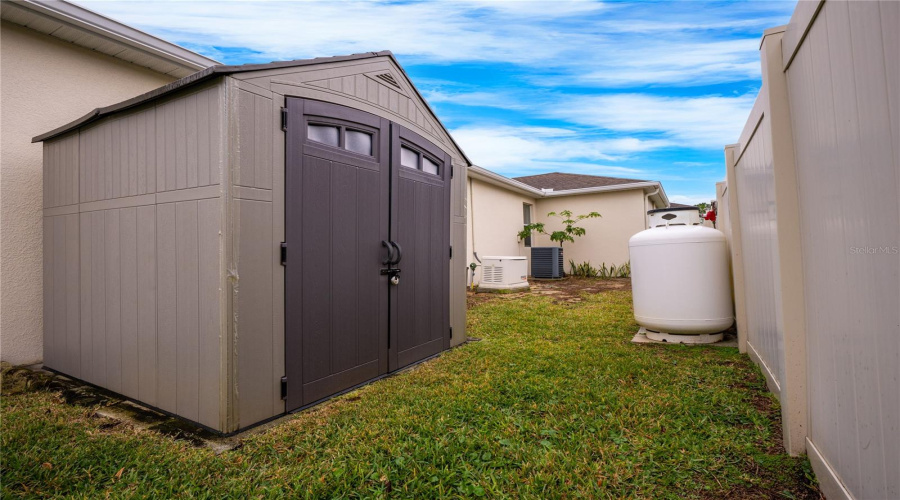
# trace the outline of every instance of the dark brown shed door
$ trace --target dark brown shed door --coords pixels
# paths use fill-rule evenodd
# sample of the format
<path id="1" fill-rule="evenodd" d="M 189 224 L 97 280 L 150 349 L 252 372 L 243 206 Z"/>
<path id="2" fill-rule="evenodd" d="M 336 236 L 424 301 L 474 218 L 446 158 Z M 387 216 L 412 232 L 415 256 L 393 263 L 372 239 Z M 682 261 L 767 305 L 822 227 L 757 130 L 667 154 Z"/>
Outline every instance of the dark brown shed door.
<path id="1" fill-rule="evenodd" d="M 287 98 L 285 222 L 286 226 L 285 343 L 288 411 L 305 406 L 425 358 L 449 346 L 449 157 L 429 142 L 399 126 L 374 115 L 345 107 L 316 101 Z"/>

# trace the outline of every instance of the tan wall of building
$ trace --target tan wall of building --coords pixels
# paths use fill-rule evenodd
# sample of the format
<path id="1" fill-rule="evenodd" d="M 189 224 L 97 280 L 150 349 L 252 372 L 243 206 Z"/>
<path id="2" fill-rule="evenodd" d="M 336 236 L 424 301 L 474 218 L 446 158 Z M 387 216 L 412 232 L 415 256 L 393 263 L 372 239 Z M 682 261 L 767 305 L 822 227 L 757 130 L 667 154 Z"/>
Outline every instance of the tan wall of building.
<path id="1" fill-rule="evenodd" d="M 630 237 L 646 228 L 645 194 L 641 188 L 632 190 L 538 199 L 536 208 L 537 220 L 546 224 L 545 228 L 548 233 L 563 228 L 560 218 L 546 216 L 549 212 L 572 211 L 574 215 L 586 214 L 593 211 L 599 212 L 603 217 L 583 220 L 579 225 L 587 230 L 585 235 L 576 239 L 574 243 L 563 244 L 566 268 L 569 273 L 569 261 L 574 260 L 577 264 L 589 260 L 592 266 L 599 267 L 603 262 L 607 265 L 622 265 L 630 260 L 628 242 Z M 538 236 L 535 246 L 554 246 L 558 244 L 549 240 L 549 236 Z"/>
<path id="2" fill-rule="evenodd" d="M 526 249 L 523 242 L 518 241 L 517 234 L 523 227 L 523 204 L 531 204 L 533 221 L 539 212 L 535 208 L 535 199 L 473 178 L 469 178 L 469 191 L 467 200 L 469 219 L 469 225 L 467 237 L 467 254 L 468 262 L 475 262 L 474 251 L 481 258 L 488 256 L 530 256 L 530 251 Z M 481 268 L 476 268 L 475 283 L 481 282 Z"/>
<path id="3" fill-rule="evenodd" d="M 42 144 L 31 144 L 31 138 L 75 119 L 95 108 L 123 100 L 171 82 L 173 78 L 125 62 L 3 21 L 0 30 L 0 88 L 2 115 L 0 122 L 1 149 L 0 158 L 0 307 L 0 358 L 15 364 L 39 362 L 42 358 L 42 197 Z"/>

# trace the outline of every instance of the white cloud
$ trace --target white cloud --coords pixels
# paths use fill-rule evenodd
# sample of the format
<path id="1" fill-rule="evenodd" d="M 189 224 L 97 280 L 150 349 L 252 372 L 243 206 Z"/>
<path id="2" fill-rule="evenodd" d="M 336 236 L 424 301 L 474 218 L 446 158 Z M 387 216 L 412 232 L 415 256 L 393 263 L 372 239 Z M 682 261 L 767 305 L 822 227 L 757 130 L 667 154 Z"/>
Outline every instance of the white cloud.
<path id="1" fill-rule="evenodd" d="M 680 146 L 706 148 L 721 148 L 738 138 L 755 99 L 755 95 L 747 94 L 735 97 L 715 96 L 685 97 L 669 97 L 644 94 L 610 94 L 606 95 L 569 97 L 556 105 L 545 108 L 552 117 L 579 124 L 600 127 L 608 130 L 631 133 L 638 132 L 658 132 Z"/>
<path id="2" fill-rule="evenodd" d="M 712 194 L 703 194 L 681 195 L 668 195 L 669 201 L 673 203 L 677 203 L 691 205 L 695 205 L 703 202 L 708 203 L 717 198 L 713 192 Z"/>
<path id="3" fill-rule="evenodd" d="M 486 62 L 509 63 L 527 68 L 533 83 L 545 85 L 695 85 L 759 78 L 757 31 L 774 24 L 773 4 L 756 10 L 743 5 L 719 10 L 693 2 L 653 3 L 651 8 L 643 4 L 605 4 L 597 2 L 547 2 L 467 0 L 432 2 L 356 1 L 352 2 L 218 2 L 157 0 L 142 2 L 82 2 L 90 8 L 167 38 L 219 57 L 230 50 L 252 50 L 257 61 L 336 55 L 388 49 L 414 63 Z M 740 35 L 748 30 L 753 36 Z"/>
<path id="4" fill-rule="evenodd" d="M 564 170 L 601 175 L 630 176 L 641 174 L 641 170 L 598 163 L 615 162 L 623 159 L 628 155 L 669 146 L 667 141 L 653 140 L 647 141 L 634 138 L 591 138 L 576 130 L 546 127 L 464 126 L 452 131 L 454 137 L 466 153 L 476 164 L 503 174 L 522 175 L 526 173 Z"/>

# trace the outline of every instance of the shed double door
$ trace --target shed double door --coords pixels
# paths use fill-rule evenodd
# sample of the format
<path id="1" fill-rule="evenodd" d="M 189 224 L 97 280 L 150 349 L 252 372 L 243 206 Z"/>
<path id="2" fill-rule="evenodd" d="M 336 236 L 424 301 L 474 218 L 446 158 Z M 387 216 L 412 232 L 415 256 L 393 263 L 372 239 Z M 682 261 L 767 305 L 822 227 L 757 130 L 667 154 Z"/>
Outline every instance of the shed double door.
<path id="1" fill-rule="evenodd" d="M 422 137 L 389 120 L 358 110 L 319 101 L 287 98 L 285 223 L 286 241 L 285 303 L 286 411 L 294 410 L 427 358 L 449 347 L 449 218 L 450 156 Z"/>

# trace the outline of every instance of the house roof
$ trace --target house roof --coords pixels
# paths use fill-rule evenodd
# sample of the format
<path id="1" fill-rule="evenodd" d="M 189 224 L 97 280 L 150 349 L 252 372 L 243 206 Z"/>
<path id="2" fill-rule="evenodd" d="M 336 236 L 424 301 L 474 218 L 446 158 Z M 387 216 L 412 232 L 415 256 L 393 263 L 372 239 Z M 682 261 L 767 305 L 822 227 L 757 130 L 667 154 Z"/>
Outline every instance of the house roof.
<path id="1" fill-rule="evenodd" d="M 472 163 L 410 79 L 390 50 L 370 52 L 341 56 L 324 57 L 257 64 L 231 65 L 217 65 L 209 67 L 146 93 L 112 105 L 95 109 L 78 119 L 67 124 L 33 138 L 31 142 L 41 142 L 63 134 L 109 115 L 140 105 L 217 77 L 232 74 L 266 70 L 306 66 L 319 64 L 384 57 L 389 58 L 406 79 L 418 98 L 425 104 L 434 119 L 447 133 L 456 148 L 470 166 Z"/>
<path id="2" fill-rule="evenodd" d="M 562 173 L 558 172 L 528 176 L 518 177 L 512 179 L 539 189 L 566 190 L 609 186 L 647 182 L 646 180 L 629 179 L 591 175 Z"/>
<path id="3" fill-rule="evenodd" d="M 670 208 L 697 208 L 696 205 L 692 205 L 676 203 L 670 203 Z"/>
<path id="4" fill-rule="evenodd" d="M 211 59 L 77 5 L 60 0 L 10 0 L 0 3 L 0 15 L 4 21 L 23 26 L 55 38 L 129 62 L 177 78 L 185 77 L 197 71 L 219 63 Z"/>
<path id="5" fill-rule="evenodd" d="M 522 179 L 541 177 L 545 175 L 577 175 L 556 173 L 522 177 L 511 179 L 473 164 L 468 170 L 468 176 L 508 190 L 536 198 L 556 197 L 580 195 L 636 189 L 640 189 L 646 194 L 657 199 L 658 205 L 669 206 L 669 202 L 662 185 L 659 181 L 650 181 L 593 176 L 583 176 L 603 179 L 611 179 L 621 182 L 612 182 L 604 185 L 600 184 L 589 186 L 558 189 L 552 188 L 539 188 L 522 181 Z"/>

